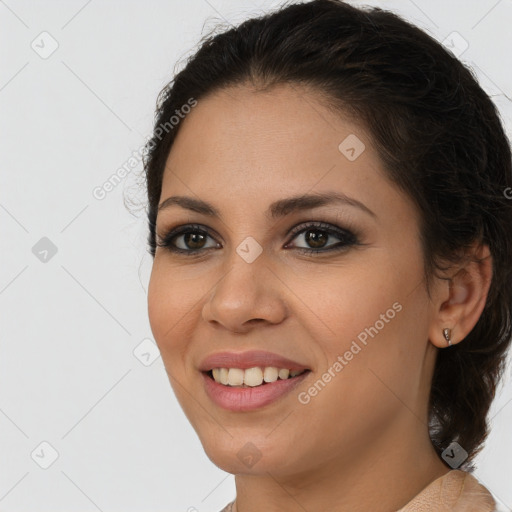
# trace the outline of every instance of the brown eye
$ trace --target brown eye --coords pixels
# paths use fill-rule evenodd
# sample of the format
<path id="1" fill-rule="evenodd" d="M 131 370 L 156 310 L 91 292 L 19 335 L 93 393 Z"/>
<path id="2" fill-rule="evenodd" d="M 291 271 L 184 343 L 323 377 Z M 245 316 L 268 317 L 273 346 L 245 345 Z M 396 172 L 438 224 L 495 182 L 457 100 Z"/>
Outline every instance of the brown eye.
<path id="1" fill-rule="evenodd" d="M 351 231 L 327 224 L 323 223 L 312 223 L 305 225 L 301 225 L 293 229 L 294 239 L 302 239 L 305 246 L 291 246 L 302 252 L 311 253 L 324 253 L 330 251 L 347 249 L 350 246 L 358 244 L 358 238 Z M 329 243 L 331 239 L 338 240 L 338 243 Z M 288 243 L 286 247 L 291 247 Z"/>
<path id="2" fill-rule="evenodd" d="M 218 243 L 214 241 L 210 234 L 205 229 L 200 226 L 185 226 L 170 231 L 157 242 L 157 246 L 164 247 L 173 252 L 188 254 L 193 254 L 201 251 L 207 249 L 218 247 Z M 209 238 L 213 240 L 209 247 L 207 245 Z"/>
<path id="3" fill-rule="evenodd" d="M 189 232 L 181 236 L 183 237 L 183 242 L 186 247 L 190 249 L 195 250 L 203 248 L 206 240 L 207 235 L 200 233 Z"/>
<path id="4" fill-rule="evenodd" d="M 345 250 L 349 247 L 359 243 L 357 236 L 348 230 L 324 223 L 310 223 L 305 225 L 301 225 L 292 230 L 293 238 L 298 240 L 301 236 L 306 246 L 300 246 L 287 244 L 285 248 L 294 248 L 304 253 L 319 254 L 337 250 Z M 222 247 L 215 240 L 206 228 L 199 225 L 187 225 L 170 230 L 163 238 L 158 237 L 157 245 L 175 253 L 187 255 L 202 254 L 205 250 Z M 212 240 L 208 246 L 208 239 Z"/>
<path id="5" fill-rule="evenodd" d="M 305 240 L 307 244 L 314 248 L 320 248 L 324 247 L 329 237 L 330 236 L 324 232 L 326 231 L 321 231 L 317 229 L 308 229 L 305 233 Z"/>

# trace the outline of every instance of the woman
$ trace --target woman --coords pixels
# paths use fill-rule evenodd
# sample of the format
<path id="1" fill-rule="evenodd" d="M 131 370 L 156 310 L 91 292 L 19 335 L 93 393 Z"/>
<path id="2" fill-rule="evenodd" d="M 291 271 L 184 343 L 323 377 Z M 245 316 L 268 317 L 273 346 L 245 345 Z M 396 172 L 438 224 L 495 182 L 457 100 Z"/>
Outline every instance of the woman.
<path id="1" fill-rule="evenodd" d="M 512 279 L 512 204 L 504 192 L 512 187 L 511 151 L 495 107 L 468 70 L 430 36 L 393 14 L 376 9 L 357 9 L 338 0 L 316 0 L 292 5 L 209 38 L 159 97 L 154 131 L 144 163 L 148 190 L 149 247 L 154 260 L 148 293 L 148 310 L 151 327 L 176 396 L 213 464 L 235 475 L 237 496 L 224 511 L 243 512 L 290 510 L 343 511 L 495 510 L 490 492 L 470 474 L 471 463 L 488 434 L 486 420 L 511 339 Z"/>

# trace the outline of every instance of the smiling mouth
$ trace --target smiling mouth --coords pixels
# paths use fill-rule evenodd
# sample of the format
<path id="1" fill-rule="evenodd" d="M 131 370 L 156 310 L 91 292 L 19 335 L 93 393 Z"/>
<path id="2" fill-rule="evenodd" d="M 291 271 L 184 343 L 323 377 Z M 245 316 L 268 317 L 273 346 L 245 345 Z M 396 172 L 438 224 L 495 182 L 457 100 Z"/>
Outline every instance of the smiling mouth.
<path id="1" fill-rule="evenodd" d="M 283 368 L 269 367 L 254 367 L 249 369 L 231 368 L 214 368 L 208 371 L 202 372 L 212 380 L 219 384 L 229 387 L 240 388 L 254 388 L 268 385 L 278 381 L 287 380 L 292 380 L 310 371 L 309 369 L 299 370 L 291 370 Z"/>

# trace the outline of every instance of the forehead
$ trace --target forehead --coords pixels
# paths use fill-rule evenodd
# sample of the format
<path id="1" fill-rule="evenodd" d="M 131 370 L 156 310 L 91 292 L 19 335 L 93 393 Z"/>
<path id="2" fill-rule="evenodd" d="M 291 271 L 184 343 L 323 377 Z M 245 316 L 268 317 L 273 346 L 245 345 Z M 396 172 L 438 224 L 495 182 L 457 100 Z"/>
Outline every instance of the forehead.
<path id="1" fill-rule="evenodd" d="M 350 163 L 347 167 L 358 168 L 357 163 L 348 161 L 339 150 L 339 144 L 348 137 L 361 141 L 357 150 L 361 149 L 364 140 L 366 161 L 371 154 L 376 165 L 378 161 L 368 137 L 363 128 L 326 109 L 320 102 L 320 96 L 298 86 L 282 85 L 266 91 L 260 91 L 248 86 L 233 87 L 217 91 L 198 101 L 198 103 L 181 123 L 167 163 L 170 168 L 184 172 L 193 171 L 195 175 L 215 169 L 220 179 L 220 171 L 225 179 L 254 176 L 260 171 L 268 178 L 275 176 L 300 180 L 304 170 L 327 169 L 340 163 Z"/>

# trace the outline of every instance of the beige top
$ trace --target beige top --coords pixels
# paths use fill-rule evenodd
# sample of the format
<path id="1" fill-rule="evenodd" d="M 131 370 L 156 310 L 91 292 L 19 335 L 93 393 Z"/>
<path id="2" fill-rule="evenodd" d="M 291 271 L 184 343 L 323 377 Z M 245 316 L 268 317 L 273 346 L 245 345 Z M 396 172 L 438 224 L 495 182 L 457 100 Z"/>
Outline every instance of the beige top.
<path id="1" fill-rule="evenodd" d="M 474 477 L 469 473 L 459 470 L 452 470 L 432 482 L 407 504 L 396 512 L 495 512 L 496 503 L 489 491 Z M 219 512 L 232 512 L 233 502 L 232 502 Z"/>
<path id="2" fill-rule="evenodd" d="M 496 503 L 489 491 L 474 477 L 469 473 L 459 470 L 452 470 L 432 482 L 407 504 L 397 512 L 423 512 L 434 510 L 437 512 L 494 512 Z"/>

